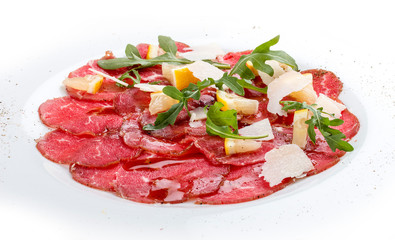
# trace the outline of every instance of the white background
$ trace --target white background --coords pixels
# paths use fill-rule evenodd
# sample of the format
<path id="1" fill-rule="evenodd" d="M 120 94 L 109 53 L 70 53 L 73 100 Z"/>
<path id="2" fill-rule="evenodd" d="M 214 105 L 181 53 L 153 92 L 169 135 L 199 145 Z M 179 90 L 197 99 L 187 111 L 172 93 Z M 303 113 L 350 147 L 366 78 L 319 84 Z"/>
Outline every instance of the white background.
<path id="1" fill-rule="evenodd" d="M 395 53 L 393 27 L 395 20 L 391 1 L 156 1 L 9 1 L 1 3 L 0 22 L 0 154 L 0 238 L 5 239 L 238 239 L 256 238 L 285 239 L 395 239 L 392 220 L 395 213 L 394 104 L 395 79 L 393 54 Z M 337 166 L 298 191 L 276 197 L 244 204 L 221 206 L 148 206 L 118 199 L 104 193 L 84 188 L 68 179 L 67 171 L 52 165 L 35 150 L 34 139 L 41 136 L 42 126 L 36 123 L 35 101 L 59 94 L 60 82 L 67 72 L 93 58 L 101 57 L 106 49 L 121 53 L 126 43 L 155 42 L 158 34 L 168 35 L 177 40 L 196 44 L 214 41 L 228 49 L 239 50 L 250 49 L 280 33 L 282 39 L 276 48 L 286 51 L 296 59 L 301 68 L 326 68 L 338 74 L 345 84 L 345 89 L 356 96 L 354 109 L 362 121 L 363 135 L 358 138 L 358 151 Z"/>

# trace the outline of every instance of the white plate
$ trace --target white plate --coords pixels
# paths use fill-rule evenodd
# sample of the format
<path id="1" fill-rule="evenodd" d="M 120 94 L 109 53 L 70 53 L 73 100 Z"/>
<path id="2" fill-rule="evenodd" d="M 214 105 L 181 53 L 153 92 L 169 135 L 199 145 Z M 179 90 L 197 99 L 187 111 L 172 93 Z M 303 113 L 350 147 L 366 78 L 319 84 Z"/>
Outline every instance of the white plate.
<path id="1" fill-rule="evenodd" d="M 4 27 L 11 32 L 1 45 L 1 57 L 0 122 L 0 216 L 1 235 L 9 239 L 39 238 L 44 239 L 117 239 L 121 238 L 144 239 L 224 239 L 268 238 L 273 239 L 313 239 L 358 238 L 393 239 L 392 225 L 385 217 L 395 215 L 393 190 L 395 186 L 394 177 L 394 98 L 390 96 L 395 90 L 392 68 L 395 64 L 390 53 L 394 53 L 393 37 L 379 30 L 378 26 L 394 20 L 388 18 L 390 9 L 378 4 L 374 6 L 359 4 L 359 11 L 350 15 L 352 3 L 341 8 L 331 4 L 319 11 L 310 3 L 266 4 L 257 2 L 249 4 L 231 3 L 211 3 L 210 8 L 205 7 L 205 2 L 193 5 L 194 12 L 185 12 L 185 2 L 154 2 L 150 18 L 145 10 L 146 4 L 138 3 L 134 5 L 114 2 L 112 7 L 95 3 L 69 3 L 38 10 L 28 2 L 8 3 L 10 11 L 1 17 L 0 21 L 11 23 Z M 175 39 L 193 44 L 216 42 L 228 49 L 240 50 L 253 47 L 277 34 L 281 34 L 280 43 L 273 48 L 285 50 L 296 59 L 301 69 L 324 68 L 334 71 L 345 84 L 342 98 L 361 121 L 361 130 L 355 143 L 356 151 L 349 154 L 336 166 L 322 173 L 299 182 L 267 198 L 241 204 L 221 206 L 169 205 L 145 205 L 124 200 L 107 193 L 84 187 L 71 180 L 66 169 L 43 158 L 35 148 L 34 140 L 48 130 L 38 122 L 37 106 L 46 99 L 64 94 L 59 84 L 70 70 L 82 65 L 89 59 L 100 57 L 109 48 L 121 55 L 126 43 L 155 42 L 158 34 L 170 35 Z M 236 13 L 248 13 L 237 19 L 229 16 Z M 259 9 L 278 9 L 277 13 L 264 11 Z M 52 5 L 51 1 L 42 5 Z M 367 19 L 370 14 L 377 14 Z M 15 16 L 26 16 L 21 19 Z"/>

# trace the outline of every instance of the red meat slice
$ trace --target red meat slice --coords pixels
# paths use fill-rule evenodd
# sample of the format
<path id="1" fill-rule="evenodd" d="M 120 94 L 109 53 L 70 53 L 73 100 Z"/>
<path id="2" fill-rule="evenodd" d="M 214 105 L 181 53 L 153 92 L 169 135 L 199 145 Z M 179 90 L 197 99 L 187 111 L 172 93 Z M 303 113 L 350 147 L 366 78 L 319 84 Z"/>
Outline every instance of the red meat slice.
<path id="1" fill-rule="evenodd" d="M 311 73 L 313 76 L 313 87 L 317 94 L 321 93 L 333 99 L 337 99 L 341 92 L 343 88 L 343 84 L 334 73 L 325 70 L 319 69 L 313 69 L 304 71 L 300 72 L 303 73 Z"/>
<path id="2" fill-rule="evenodd" d="M 85 145 L 87 140 L 86 138 L 75 136 L 77 135 L 68 134 L 60 130 L 57 130 L 49 132 L 44 136 L 37 140 L 37 148 L 43 156 L 52 161 L 61 164 L 69 164 L 73 162 L 73 158 L 76 152 L 80 150 L 81 146 Z"/>
<path id="3" fill-rule="evenodd" d="M 312 162 L 314 166 L 314 169 L 308 173 L 307 174 L 308 176 L 316 174 L 328 169 L 336 164 L 340 161 L 340 156 L 338 155 L 343 155 L 346 153 L 344 152 L 337 151 L 337 153 L 334 153 L 329 149 L 332 152 L 317 152 L 315 151 L 306 153 Z"/>
<path id="4" fill-rule="evenodd" d="M 145 43 L 141 43 L 136 46 L 136 47 L 139 52 L 141 57 L 144 59 L 146 59 L 147 54 L 149 46 L 149 44 Z"/>
<path id="5" fill-rule="evenodd" d="M 346 135 L 346 139 L 347 141 L 354 137 L 358 132 L 360 127 L 360 123 L 357 117 L 353 114 L 347 109 L 346 109 L 342 112 L 342 116 L 340 117 L 344 122 L 342 125 L 334 127 L 333 128 L 340 130 L 342 133 Z"/>
<path id="6" fill-rule="evenodd" d="M 251 50 L 245 50 L 247 51 L 237 52 L 230 52 L 225 55 L 222 57 L 217 57 L 217 60 L 222 63 L 226 63 L 231 65 L 232 67 L 237 63 L 241 56 L 250 54 L 253 51 Z"/>
<path id="7" fill-rule="evenodd" d="M 122 117 L 113 113 L 103 113 L 114 108 L 111 103 L 101 102 L 93 102 L 76 100 L 69 97 L 62 97 L 45 101 L 39 108 L 39 115 L 43 123 L 52 128 L 58 128 L 77 135 L 87 134 L 88 135 L 96 135 L 108 131 L 116 131 L 120 129 L 123 121 Z"/>
<path id="8" fill-rule="evenodd" d="M 184 43 L 180 42 L 178 42 L 176 41 L 175 43 L 177 47 L 177 51 L 182 53 L 191 51 L 190 46 Z"/>
<path id="9" fill-rule="evenodd" d="M 168 80 L 165 79 L 162 74 L 162 69 L 161 65 L 156 65 L 156 66 L 145 68 L 139 70 L 139 74 L 141 78 L 141 83 L 150 83 L 154 82 L 161 85 L 169 85 L 169 84 Z"/>
<path id="10" fill-rule="evenodd" d="M 123 137 L 125 143 L 129 146 L 133 148 L 140 148 L 146 151 L 166 156 L 179 156 L 188 154 L 195 151 L 193 148 L 193 143 L 189 141 L 179 142 L 180 141 L 161 140 L 154 137 L 148 135 L 143 132 L 139 123 L 141 116 L 136 114 L 126 121 L 124 123 L 121 129 L 121 134 Z"/>
<path id="11" fill-rule="evenodd" d="M 284 179 L 282 183 L 272 187 L 269 186 L 269 183 L 264 180 L 263 177 L 258 177 L 261 171 L 262 163 L 241 167 L 231 167 L 231 171 L 226 177 L 222 184 L 217 193 L 207 196 L 199 198 L 195 203 L 202 204 L 231 204 L 249 201 L 268 196 L 269 195 L 283 188 L 289 184 L 292 183 L 292 179 Z"/>
<path id="12" fill-rule="evenodd" d="M 122 170 L 122 166 L 119 164 L 114 165 L 104 168 L 97 168 L 87 167 L 76 164 L 71 164 L 69 170 L 73 179 L 78 182 L 89 187 L 101 190 L 106 191 L 114 192 L 113 182 L 115 181 L 116 172 Z"/>
<path id="13" fill-rule="evenodd" d="M 144 109 L 148 108 L 151 98 L 149 93 L 141 91 L 140 90 L 136 88 L 132 88 L 118 95 L 114 100 L 114 104 L 115 112 L 116 112 L 121 115 L 126 115 L 134 113 L 140 112 Z"/>
<path id="14" fill-rule="evenodd" d="M 195 158 L 186 158 L 182 160 L 167 160 L 152 164 L 136 166 L 134 168 L 126 170 L 121 170 L 116 173 L 116 179 L 114 182 L 114 187 L 117 193 L 122 197 L 133 201 L 145 203 L 176 203 L 183 202 L 193 197 L 208 194 L 216 191 L 223 179 L 223 176 L 229 172 L 229 166 L 214 166 L 208 163 L 204 158 L 197 157 Z"/>
<path id="15" fill-rule="evenodd" d="M 46 134 L 46 135 L 38 140 L 37 144 L 37 148 L 43 156 L 54 162 L 62 164 L 69 164 L 76 163 L 80 165 L 91 167 L 104 167 L 118 162 L 122 159 L 129 159 L 135 157 L 141 150 L 131 148 L 124 144 L 122 138 L 117 134 L 107 134 L 95 137 L 83 137 L 70 134 L 59 130 L 55 130 Z"/>

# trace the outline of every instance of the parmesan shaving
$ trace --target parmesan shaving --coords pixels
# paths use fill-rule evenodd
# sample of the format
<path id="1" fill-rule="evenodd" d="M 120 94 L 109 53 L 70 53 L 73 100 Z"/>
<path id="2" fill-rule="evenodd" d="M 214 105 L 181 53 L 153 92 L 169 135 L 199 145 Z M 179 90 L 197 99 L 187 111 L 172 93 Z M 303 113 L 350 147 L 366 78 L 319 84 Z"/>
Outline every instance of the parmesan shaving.
<path id="1" fill-rule="evenodd" d="M 262 140 L 267 141 L 273 139 L 274 139 L 274 137 L 271 125 L 268 119 L 267 118 L 260 121 L 254 123 L 248 126 L 239 129 L 239 132 L 240 136 L 263 136 L 268 135 L 268 137 L 254 140 Z"/>
<path id="2" fill-rule="evenodd" d="M 312 82 L 311 78 L 300 73 L 292 70 L 285 73 L 271 82 L 268 86 L 267 95 L 269 100 L 267 108 L 268 111 L 274 114 L 277 114 L 281 116 L 286 116 L 286 112 L 282 110 L 282 107 L 279 102 L 286 96 L 287 96 L 293 92 L 299 91 L 305 87 Z"/>
<path id="3" fill-rule="evenodd" d="M 330 114 L 334 114 L 335 119 L 336 118 L 340 118 L 342 114 L 341 113 L 345 108 L 346 110 L 346 106 L 333 100 L 325 95 L 320 93 L 315 104 L 317 104 L 317 108 L 323 107 L 323 112 L 325 112 Z M 329 118 L 331 119 L 332 117 L 330 116 Z"/>
<path id="4" fill-rule="evenodd" d="M 206 113 L 203 107 L 199 107 L 195 109 L 190 111 L 191 114 L 190 121 L 191 122 L 195 121 L 200 120 L 206 119 L 207 117 Z"/>
<path id="5" fill-rule="evenodd" d="M 194 76 L 195 77 L 202 81 L 208 78 L 214 78 L 212 79 L 216 80 L 220 79 L 223 76 L 224 72 L 216 67 L 206 62 L 201 61 L 197 61 L 193 63 L 185 66 L 191 71 Z"/>
<path id="6" fill-rule="evenodd" d="M 263 164 L 261 173 L 260 173 L 259 177 L 264 177 L 265 181 L 269 182 L 270 186 L 272 187 L 281 183 L 283 179 L 290 177 L 294 177 L 299 178 L 303 176 L 307 172 L 315 168 L 314 167 L 311 161 L 303 151 L 297 145 L 293 144 L 290 144 L 281 146 L 277 149 L 273 149 L 266 153 L 265 158 L 266 162 Z"/>
<path id="7" fill-rule="evenodd" d="M 210 44 L 204 45 L 199 46 L 191 47 L 192 51 L 189 52 L 179 53 L 179 56 L 186 58 L 193 61 L 197 61 L 207 59 L 216 59 L 217 56 L 225 54 L 224 50 L 218 45 L 214 43 Z"/>

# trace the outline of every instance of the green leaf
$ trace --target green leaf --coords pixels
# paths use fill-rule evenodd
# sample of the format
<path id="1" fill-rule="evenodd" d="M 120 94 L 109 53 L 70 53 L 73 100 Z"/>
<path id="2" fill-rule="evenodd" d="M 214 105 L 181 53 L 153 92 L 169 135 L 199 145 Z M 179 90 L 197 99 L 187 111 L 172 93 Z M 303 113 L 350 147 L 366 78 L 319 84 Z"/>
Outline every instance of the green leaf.
<path id="1" fill-rule="evenodd" d="M 246 65 L 249 60 L 250 57 L 251 59 L 251 55 L 242 55 L 239 60 L 232 69 L 229 74 L 231 76 L 235 74 L 238 74 L 241 78 L 250 79 L 254 79 L 255 77 L 254 73 Z"/>
<path id="2" fill-rule="evenodd" d="M 184 97 L 183 93 L 176 88 L 177 87 L 171 86 L 167 86 L 163 88 L 162 92 L 167 95 L 174 99 L 181 101 L 185 98 Z"/>
<path id="3" fill-rule="evenodd" d="M 119 79 L 119 80 L 124 81 L 126 79 L 130 79 L 134 82 L 133 83 L 132 85 L 128 85 L 127 87 L 130 88 L 134 86 L 134 84 L 136 84 L 140 83 L 141 79 L 141 77 L 137 70 L 133 69 L 131 69 L 123 74 Z M 117 82 L 117 86 L 122 87 L 126 87 L 124 86 L 122 85 L 118 83 Z M 133 76 L 129 73 L 133 72 L 134 76 Z"/>
<path id="4" fill-rule="evenodd" d="M 316 143 L 316 139 L 315 126 L 314 121 L 310 119 L 311 120 L 309 120 L 304 123 L 308 124 L 308 135 L 311 140 L 314 144 Z"/>
<path id="5" fill-rule="evenodd" d="M 149 124 L 144 126 L 143 129 L 148 131 L 157 130 L 161 129 L 169 125 L 174 125 L 175 122 L 178 115 L 181 111 L 183 108 L 183 102 L 179 102 L 179 103 L 172 105 L 172 107 L 167 111 L 163 113 L 159 113 L 154 124 L 155 125 Z"/>
<path id="6" fill-rule="evenodd" d="M 148 82 L 149 85 L 157 85 L 161 83 L 161 81 L 155 81 L 151 82 Z"/>
<path id="7" fill-rule="evenodd" d="M 215 84 L 215 80 L 211 78 L 209 78 L 202 81 L 198 81 L 197 83 L 197 87 L 198 85 L 199 90 L 201 90 Z"/>
<path id="8" fill-rule="evenodd" d="M 267 94 L 267 87 L 263 88 L 260 88 L 255 86 L 248 82 L 246 81 L 248 80 L 242 79 L 238 79 L 237 81 L 239 84 L 240 85 L 244 88 L 250 89 L 256 91 L 266 94 Z"/>
<path id="9" fill-rule="evenodd" d="M 207 111 L 206 128 L 206 132 L 210 135 L 214 135 L 218 136 L 222 138 L 248 139 L 255 139 L 267 137 L 268 136 L 253 136 L 247 137 L 238 135 L 238 131 L 237 114 L 235 110 L 231 110 L 223 111 L 219 110 L 223 107 L 223 104 L 219 102 L 215 102 L 214 105 L 210 106 L 209 110 Z"/>
<path id="10" fill-rule="evenodd" d="M 116 69 L 120 68 L 125 67 L 136 65 L 135 62 L 127 58 L 114 58 L 116 59 L 98 60 L 98 65 L 102 68 L 107 70 Z"/>
<path id="11" fill-rule="evenodd" d="M 338 126 L 343 124 L 345 122 L 343 120 L 339 119 L 334 119 L 330 121 L 329 125 L 332 126 Z"/>
<path id="12" fill-rule="evenodd" d="M 181 91 L 186 102 L 189 98 L 191 98 L 197 100 L 201 99 L 200 98 L 200 90 L 198 86 L 196 84 L 190 83 L 188 87 L 183 89 L 182 91 Z"/>
<path id="13" fill-rule="evenodd" d="M 238 79 L 238 78 L 227 75 L 227 73 L 223 73 L 225 74 L 218 80 L 216 81 L 218 82 L 222 84 L 222 83 L 229 87 L 232 91 L 239 95 L 244 96 L 245 92 L 244 93 L 244 88 L 239 84 Z"/>
<path id="14" fill-rule="evenodd" d="M 210 106 L 210 107 L 207 113 L 207 118 L 211 118 L 210 119 L 215 125 L 222 126 L 229 126 L 233 128 L 233 131 L 231 129 L 231 133 L 232 132 L 238 133 L 237 111 L 235 110 L 231 110 L 223 111 L 219 110 L 224 106 L 221 102 L 215 102 L 214 105 Z"/>
<path id="15" fill-rule="evenodd" d="M 303 109 L 303 103 L 298 102 L 294 101 L 282 101 L 279 103 L 283 104 L 283 108 L 281 108 L 285 111 L 292 110 L 292 109 L 297 110 Z"/>
<path id="16" fill-rule="evenodd" d="M 228 138 L 245 139 L 245 137 L 243 137 L 232 132 L 230 128 L 227 126 L 220 126 L 215 124 L 210 120 L 212 119 L 207 118 L 206 121 L 206 132 L 210 135 L 214 135 L 218 136 L 222 138 Z"/>
<path id="17" fill-rule="evenodd" d="M 177 51 L 177 47 L 174 40 L 167 36 L 158 36 L 158 41 L 161 48 L 166 52 L 170 53 L 174 55 L 176 55 Z"/>
<path id="18" fill-rule="evenodd" d="M 136 57 L 141 59 L 141 56 L 138 50 L 134 45 L 130 44 L 129 43 L 126 47 L 125 51 L 125 55 L 129 58 L 133 58 L 132 59 L 136 58 Z"/>
<path id="19" fill-rule="evenodd" d="M 278 43 L 280 38 L 280 35 L 277 35 L 277 36 L 266 42 L 260 45 L 254 49 L 252 53 L 265 53 L 269 51 L 271 46 L 272 46 Z"/>
<path id="20" fill-rule="evenodd" d="M 327 127 L 323 133 L 325 139 L 332 151 L 335 152 L 336 150 L 337 149 L 349 152 L 349 151 L 353 151 L 355 149 L 347 142 L 342 140 L 340 140 L 345 138 L 345 135 L 338 130 L 334 129 Z"/>
<path id="21" fill-rule="evenodd" d="M 205 60 L 201 60 L 208 63 L 220 69 L 231 69 L 231 66 L 229 64 L 216 62 L 208 59 L 203 59 Z"/>
<path id="22" fill-rule="evenodd" d="M 290 66 L 293 70 L 298 71 L 298 67 L 295 60 L 289 55 L 286 52 L 282 51 L 269 51 L 271 52 L 266 53 L 267 57 L 271 60 L 275 60 L 281 63 L 283 63 Z"/>
<path id="23" fill-rule="evenodd" d="M 294 59 L 286 53 L 282 51 L 274 51 L 270 50 L 270 47 L 278 43 L 279 39 L 279 36 L 276 37 L 260 45 L 253 50 L 251 54 L 241 56 L 239 60 L 235 65 L 229 74 L 230 75 L 238 74 L 241 78 L 248 79 L 252 79 L 256 77 L 251 70 L 247 66 L 247 62 L 250 61 L 255 69 L 266 73 L 271 76 L 273 76 L 274 72 L 271 66 L 265 63 L 268 60 L 275 60 L 282 63 L 286 64 L 290 66 L 295 70 L 298 70 L 298 67 Z"/>

